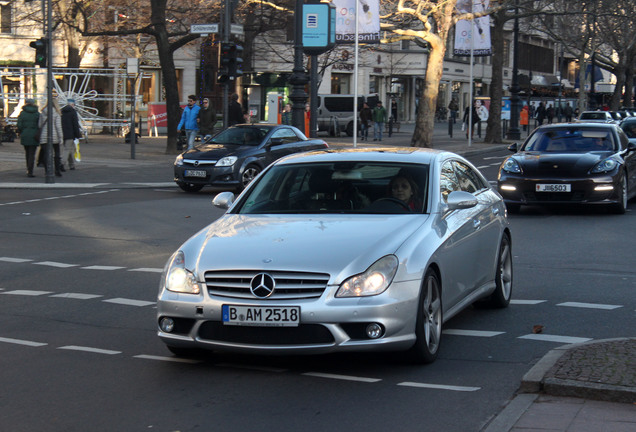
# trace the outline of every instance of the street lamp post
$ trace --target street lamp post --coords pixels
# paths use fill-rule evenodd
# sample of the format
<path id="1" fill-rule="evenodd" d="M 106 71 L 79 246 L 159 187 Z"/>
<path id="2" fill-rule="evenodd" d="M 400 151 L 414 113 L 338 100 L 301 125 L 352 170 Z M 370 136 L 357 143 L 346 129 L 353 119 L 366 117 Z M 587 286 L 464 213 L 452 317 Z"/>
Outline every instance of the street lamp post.
<path id="1" fill-rule="evenodd" d="M 518 41 L 519 33 L 518 10 L 518 0 L 515 0 L 515 13 L 513 33 L 513 64 L 512 81 L 510 89 L 511 97 L 511 109 L 510 126 L 507 137 L 512 140 L 519 140 L 521 137 L 519 126 L 520 102 L 519 94 L 520 90 L 518 78 L 518 50 L 519 46 Z"/>
<path id="2" fill-rule="evenodd" d="M 292 124 L 305 133 L 305 119 L 304 121 L 305 106 L 307 99 L 307 94 L 305 91 L 305 86 L 309 80 L 303 66 L 303 51 L 302 36 L 303 16 L 302 12 L 303 4 L 303 0 L 296 0 L 295 13 L 295 22 L 294 65 L 293 72 L 289 80 L 293 87 L 290 96 L 292 103 Z"/>

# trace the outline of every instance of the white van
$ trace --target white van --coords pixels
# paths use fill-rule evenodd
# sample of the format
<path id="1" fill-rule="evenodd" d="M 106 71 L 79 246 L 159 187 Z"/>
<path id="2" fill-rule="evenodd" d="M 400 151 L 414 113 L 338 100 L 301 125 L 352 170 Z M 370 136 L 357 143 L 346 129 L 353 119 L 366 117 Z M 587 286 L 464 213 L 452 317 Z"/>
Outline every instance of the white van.
<path id="1" fill-rule="evenodd" d="M 333 137 L 341 132 L 345 132 L 348 136 L 353 136 L 354 106 L 354 95 L 350 94 L 323 94 L 318 96 L 317 121 L 319 131 L 326 131 Z M 366 96 L 358 95 L 358 113 L 365 101 L 373 108 L 376 104 L 378 99 L 378 95 L 372 95 Z"/>

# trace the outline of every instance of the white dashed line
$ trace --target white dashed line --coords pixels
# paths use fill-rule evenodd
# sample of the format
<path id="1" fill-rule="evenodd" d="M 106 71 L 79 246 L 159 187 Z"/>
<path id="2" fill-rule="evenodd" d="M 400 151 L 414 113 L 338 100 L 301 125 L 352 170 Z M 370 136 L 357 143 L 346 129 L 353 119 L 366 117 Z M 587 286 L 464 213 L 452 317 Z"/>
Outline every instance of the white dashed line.
<path id="1" fill-rule="evenodd" d="M 46 261 L 42 261 L 44 262 L 37 262 L 32 264 L 38 265 L 49 266 L 53 267 L 62 268 L 76 267 L 79 265 L 75 264 L 71 264 L 56 262 Z"/>
<path id="2" fill-rule="evenodd" d="M 448 329 L 443 331 L 443 334 L 450 335 L 462 336 L 483 337 L 492 337 L 503 334 L 506 332 L 488 331 L 467 330 L 457 329 Z"/>
<path id="3" fill-rule="evenodd" d="M 143 272 L 162 273 L 164 269 L 160 268 L 138 268 L 134 269 L 131 269 L 127 271 L 136 272 Z"/>
<path id="4" fill-rule="evenodd" d="M 15 263 L 19 263 L 30 262 L 34 260 L 28 259 L 17 258 L 7 257 L 0 257 L 0 261 Z"/>
<path id="5" fill-rule="evenodd" d="M 403 382 L 396 385 L 401 386 L 405 386 L 419 388 L 427 388 L 432 389 L 445 390 L 465 392 L 472 392 L 477 391 L 481 389 L 480 387 L 469 387 L 461 386 L 443 385 L 423 383 L 409 382 Z"/>
<path id="6" fill-rule="evenodd" d="M 546 300 L 530 300 L 514 299 L 510 301 L 510 304 L 521 305 L 534 305 L 546 302 Z"/>
<path id="7" fill-rule="evenodd" d="M 71 346 L 66 346 L 58 347 L 58 349 L 65 350 L 79 351 L 100 354 L 112 355 L 121 354 L 121 351 L 108 350 L 90 347 L 70 345 Z"/>
<path id="8" fill-rule="evenodd" d="M 323 373 L 313 372 L 308 372 L 301 375 L 332 379 L 343 380 L 349 381 L 362 382 L 372 383 L 381 381 L 381 379 L 352 376 L 344 375 Z"/>
<path id="9" fill-rule="evenodd" d="M 581 343 L 586 342 L 592 340 L 591 338 L 573 337 L 567 336 L 563 336 L 544 334 L 528 334 L 517 338 L 522 339 L 535 340 L 539 341 L 554 342 L 566 344 Z"/>
<path id="10" fill-rule="evenodd" d="M 12 295 L 31 296 L 38 296 L 45 295 L 53 293 L 49 291 L 24 290 L 13 290 L 11 291 L 7 291 L 2 293 L 2 294 L 7 295 Z"/>
<path id="11" fill-rule="evenodd" d="M 92 270 L 104 270 L 108 271 L 124 269 L 126 267 L 116 266 L 100 266 L 95 265 L 91 266 L 81 267 L 81 269 Z"/>
<path id="12" fill-rule="evenodd" d="M 131 299 L 121 298 L 115 298 L 111 299 L 107 299 L 102 301 L 104 302 L 124 305 L 141 307 L 146 306 L 153 305 L 156 303 L 154 302 L 144 301 Z"/>
<path id="13" fill-rule="evenodd" d="M 618 309 L 624 306 L 618 305 L 596 304 L 590 303 L 568 302 L 564 302 L 556 305 L 559 306 L 572 307 L 581 308 L 600 309 L 605 310 L 609 310 Z"/>
<path id="14" fill-rule="evenodd" d="M 0 342 L 22 345 L 28 346 L 35 347 L 45 346 L 49 344 L 46 343 L 42 343 L 31 341 L 17 339 L 7 338 L 0 337 Z"/>
<path id="15" fill-rule="evenodd" d="M 226 363 L 219 363 L 214 366 L 219 367 L 250 370 L 269 372 L 278 373 L 283 373 L 288 371 L 288 369 L 270 367 L 262 366 L 246 365 Z"/>
<path id="16" fill-rule="evenodd" d="M 102 297 L 104 296 L 100 295 L 86 294 L 80 293 L 62 293 L 58 294 L 52 295 L 49 297 L 60 298 L 76 299 L 81 300 L 87 300 Z"/>
<path id="17" fill-rule="evenodd" d="M 162 361 L 171 362 L 184 363 L 188 363 L 192 364 L 201 363 L 201 360 L 187 359 L 175 357 L 158 356 L 150 355 L 134 355 L 133 358 Z"/>

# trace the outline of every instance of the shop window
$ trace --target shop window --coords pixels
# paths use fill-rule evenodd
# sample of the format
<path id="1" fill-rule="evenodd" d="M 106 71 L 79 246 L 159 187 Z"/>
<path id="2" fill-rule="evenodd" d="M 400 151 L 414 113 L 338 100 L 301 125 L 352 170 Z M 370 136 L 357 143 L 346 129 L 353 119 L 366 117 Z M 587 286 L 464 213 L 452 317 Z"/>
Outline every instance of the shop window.
<path id="1" fill-rule="evenodd" d="M 349 94 L 351 91 L 351 84 L 350 86 L 351 78 L 351 74 L 344 74 L 332 73 L 331 78 L 331 94 Z"/>

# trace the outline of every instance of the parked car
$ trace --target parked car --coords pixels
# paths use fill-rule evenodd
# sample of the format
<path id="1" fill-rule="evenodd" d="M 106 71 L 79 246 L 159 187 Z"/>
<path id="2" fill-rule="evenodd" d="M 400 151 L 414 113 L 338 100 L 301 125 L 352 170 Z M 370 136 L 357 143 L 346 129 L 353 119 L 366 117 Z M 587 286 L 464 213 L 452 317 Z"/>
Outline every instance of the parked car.
<path id="1" fill-rule="evenodd" d="M 636 144 L 630 142 L 621 128 L 615 124 L 587 123 L 572 123 L 542 126 L 536 129 L 521 146 L 513 144 L 508 148 L 516 153 L 504 160 L 499 169 L 498 182 L 498 190 L 503 197 L 510 211 L 518 211 L 521 205 L 546 204 L 606 204 L 619 214 L 625 213 L 628 201 L 636 195 Z"/>
<path id="2" fill-rule="evenodd" d="M 353 136 L 354 126 L 354 106 L 355 96 L 351 94 L 320 94 L 317 100 L 317 125 L 319 131 L 327 131 L 330 136 L 336 136 L 343 132 L 348 136 Z M 358 112 L 361 110 L 364 102 L 367 102 L 372 109 L 376 106 L 379 96 L 374 94 L 365 96 L 359 94 L 357 106 Z"/>
<path id="3" fill-rule="evenodd" d="M 610 112 L 606 111 L 583 111 L 580 115 L 577 121 L 580 122 L 591 123 L 589 122 L 600 123 L 616 123 L 615 119 Z"/>
<path id="4" fill-rule="evenodd" d="M 628 117 L 619 124 L 621 128 L 628 137 L 630 143 L 636 144 L 636 117 Z"/>
<path id="5" fill-rule="evenodd" d="M 510 302 L 513 278 L 511 234 L 502 198 L 476 168 L 457 154 L 429 149 L 393 148 L 376 150 L 366 149 L 330 150 L 286 157 L 272 164 L 235 200 L 233 192 L 221 192 L 212 202 L 228 212 L 185 242 L 169 259 L 162 277 L 158 298 L 158 336 L 176 355 L 187 355 L 196 348 L 251 353 L 323 353 L 341 351 L 408 350 L 412 359 L 425 363 L 434 361 L 440 349 L 443 323 L 475 302 L 505 308 Z"/>
<path id="6" fill-rule="evenodd" d="M 226 187 L 232 189 L 242 189 L 270 164 L 281 157 L 295 153 L 318 149 L 328 148 L 327 143 L 320 139 L 309 139 L 299 130 L 293 126 L 269 124 L 240 124 L 223 130 L 212 138 L 177 156 L 174 165 L 174 180 L 181 189 L 188 192 L 197 192 L 207 185 Z"/>

